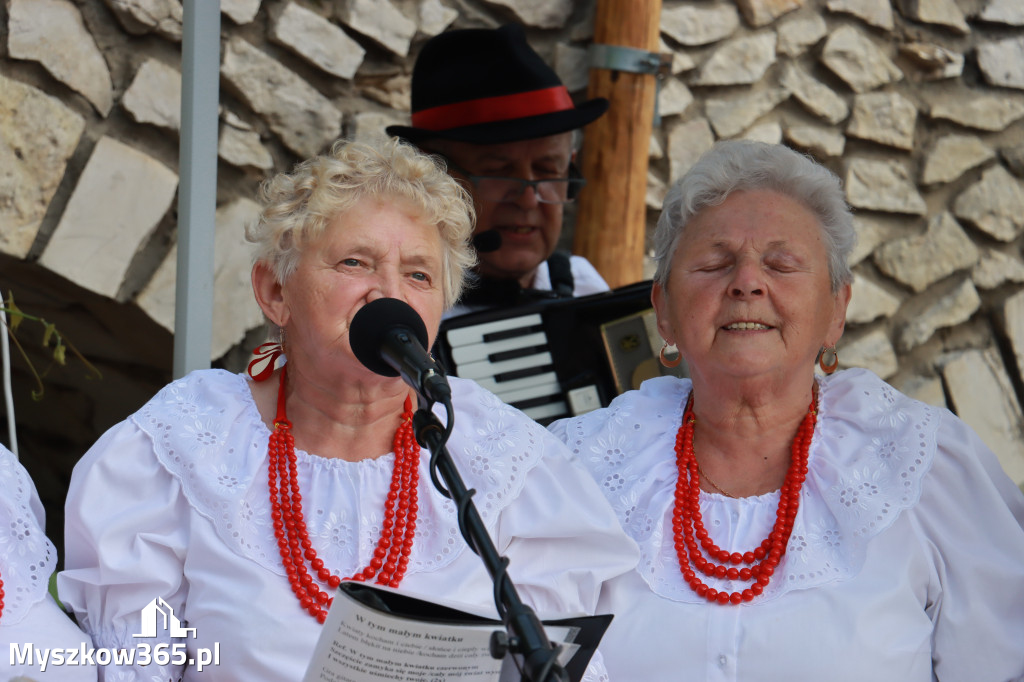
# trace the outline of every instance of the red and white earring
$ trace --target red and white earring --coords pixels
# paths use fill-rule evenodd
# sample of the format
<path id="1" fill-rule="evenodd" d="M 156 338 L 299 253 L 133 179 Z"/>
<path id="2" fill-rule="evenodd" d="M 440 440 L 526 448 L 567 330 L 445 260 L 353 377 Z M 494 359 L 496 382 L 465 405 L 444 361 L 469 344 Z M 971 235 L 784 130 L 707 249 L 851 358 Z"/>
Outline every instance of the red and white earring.
<path id="1" fill-rule="evenodd" d="M 249 363 L 247 371 L 251 378 L 257 382 L 266 380 L 272 375 L 276 367 L 276 360 L 284 354 L 284 330 L 283 327 L 280 331 L 280 340 L 262 343 L 254 349 L 252 353 L 256 357 Z"/>

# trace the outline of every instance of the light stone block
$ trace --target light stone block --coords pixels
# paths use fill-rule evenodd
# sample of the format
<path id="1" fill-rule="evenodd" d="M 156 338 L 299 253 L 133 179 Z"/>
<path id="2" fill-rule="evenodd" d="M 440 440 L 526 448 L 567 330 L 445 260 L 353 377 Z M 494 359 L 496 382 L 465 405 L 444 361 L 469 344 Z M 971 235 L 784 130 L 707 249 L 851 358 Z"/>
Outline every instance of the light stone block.
<path id="1" fill-rule="evenodd" d="M 752 126 L 741 134 L 740 139 L 750 140 L 772 144 L 777 144 L 781 143 L 783 134 L 781 126 L 777 121 L 768 121 L 763 123 Z"/>
<path id="2" fill-rule="evenodd" d="M 586 49 L 572 46 L 562 43 L 555 44 L 553 59 L 553 68 L 566 88 L 571 92 L 583 91 L 587 88 L 589 81 L 589 68 L 588 53 Z"/>
<path id="3" fill-rule="evenodd" d="M 177 43 L 182 42 L 184 10 L 181 0 L 103 0 L 127 32 L 139 36 L 153 33 Z"/>
<path id="4" fill-rule="evenodd" d="M 883 379 L 887 379 L 896 373 L 898 369 L 898 360 L 894 349 L 885 332 L 877 329 L 855 340 L 841 343 L 838 347 L 838 352 L 841 368 L 862 367 L 870 370 Z"/>
<path id="5" fill-rule="evenodd" d="M 103 56 L 87 28 L 77 7 L 67 0 L 10 0 L 8 7 L 7 46 L 11 57 L 38 62 L 55 78 L 85 97 L 102 116 L 107 117 L 113 105 L 113 86 L 109 70 Z"/>
<path id="6" fill-rule="evenodd" d="M 418 27 L 420 32 L 428 36 L 436 36 L 445 30 L 458 18 L 459 14 L 456 10 L 446 6 L 438 0 L 421 0 L 418 9 Z"/>
<path id="7" fill-rule="evenodd" d="M 855 324 L 862 324 L 870 322 L 881 317 L 886 318 L 892 315 L 898 310 L 902 300 L 874 282 L 855 272 L 852 287 L 852 294 L 846 317 L 848 323 Z"/>
<path id="8" fill-rule="evenodd" d="M 155 59 L 147 59 L 139 68 L 130 86 L 122 98 L 122 105 L 138 123 L 150 124 L 176 132 L 181 130 L 181 95 L 182 77 L 178 70 Z"/>
<path id="9" fill-rule="evenodd" d="M 405 16 L 390 0 L 348 0 L 338 6 L 335 15 L 342 23 L 400 57 L 408 56 L 410 46 L 417 29 L 416 24 Z"/>
<path id="10" fill-rule="evenodd" d="M 693 166 L 703 153 L 709 150 L 714 143 L 715 139 L 707 120 L 702 118 L 697 118 L 674 126 L 670 129 L 668 137 L 668 144 L 670 164 L 670 184 L 674 184 L 678 180 Z"/>
<path id="11" fill-rule="evenodd" d="M 846 137 L 841 133 L 829 127 L 812 125 L 791 125 L 785 127 L 784 134 L 786 141 L 796 148 L 807 151 L 818 159 L 833 158 L 841 157 L 845 148 Z"/>
<path id="12" fill-rule="evenodd" d="M 902 72 L 882 50 L 866 35 L 855 28 L 844 25 L 833 31 L 827 40 L 820 58 L 823 63 L 857 93 L 864 93 L 886 84 L 898 81 L 903 78 Z"/>
<path id="13" fill-rule="evenodd" d="M 914 136 L 917 113 L 917 109 L 912 101 L 896 92 L 873 92 L 855 95 L 851 119 L 846 129 L 846 136 L 868 140 L 910 152 L 914 147 Z"/>
<path id="14" fill-rule="evenodd" d="M 896 5 L 903 16 L 920 23 L 936 25 L 951 29 L 957 33 L 965 35 L 970 33 L 970 29 L 961 10 L 955 0 L 896 0 Z"/>
<path id="15" fill-rule="evenodd" d="M 983 9 L 978 16 L 979 19 L 986 21 L 1006 24 L 1013 26 L 1024 26 L 1024 4 L 1019 0 L 988 0 Z"/>
<path id="16" fill-rule="evenodd" d="M 82 287 L 111 298 L 117 295 L 134 255 L 147 240 L 170 207 L 178 184 L 178 175 L 155 159 L 119 141 L 105 137 L 100 139 L 83 171 L 58 225 L 40 259 L 42 265 Z"/>
<path id="17" fill-rule="evenodd" d="M 857 239 L 854 249 L 849 259 L 849 264 L 851 268 L 872 254 L 877 247 L 892 237 L 898 231 L 891 221 L 883 222 L 872 216 L 854 214 L 853 219 L 853 224 Z"/>
<path id="18" fill-rule="evenodd" d="M 951 409 L 978 433 L 982 440 L 995 454 L 1007 475 L 1019 486 L 1024 484 L 1024 440 L 1022 436 L 1022 418 L 1021 409 L 1004 366 L 997 352 L 990 349 L 965 351 L 956 355 L 943 366 L 943 374 L 951 399 Z"/>
<path id="19" fill-rule="evenodd" d="M 981 248 L 979 261 L 972 270 L 971 277 L 976 287 L 984 289 L 993 289 L 1007 282 L 1018 283 L 1024 282 L 1024 263 L 1018 255 L 1013 255 L 987 248 Z"/>
<path id="20" fill-rule="evenodd" d="M 740 21 L 737 9 L 731 4 L 700 5 L 682 4 L 671 6 L 665 6 L 662 10 L 660 20 L 660 31 L 683 46 L 693 47 L 714 43 L 730 36 L 738 29 Z"/>
<path id="21" fill-rule="evenodd" d="M 683 114 L 693 102 L 694 98 L 690 89 L 677 78 L 669 77 L 663 83 L 658 94 L 657 105 L 659 114 L 663 117 Z"/>
<path id="22" fill-rule="evenodd" d="M 986 91 L 962 88 L 946 92 L 932 98 L 929 105 L 929 116 L 936 119 L 948 120 L 968 128 L 992 132 L 1002 131 L 1011 124 L 1024 116 L 1024 97 L 1006 94 L 997 96 Z"/>
<path id="23" fill-rule="evenodd" d="M 953 206 L 953 211 L 957 217 L 972 224 L 998 240 L 1009 242 L 1024 232 L 1024 185 L 1000 165 L 995 165 L 986 170 L 979 181 L 969 187 L 955 199 Z"/>
<path id="24" fill-rule="evenodd" d="M 297 54 L 311 64 L 329 74 L 345 79 L 353 79 L 364 57 L 366 51 L 338 26 L 316 13 L 294 2 L 289 2 L 276 16 L 271 25 L 270 36 L 272 40 Z"/>
<path id="25" fill-rule="evenodd" d="M 264 170 L 270 170 L 274 164 L 273 158 L 269 150 L 263 145 L 259 134 L 254 131 L 241 129 L 225 123 L 220 128 L 218 139 L 218 156 L 225 161 L 239 168 L 245 168 L 249 167 Z"/>
<path id="26" fill-rule="evenodd" d="M 825 21 L 820 14 L 815 13 L 810 15 L 799 15 L 788 17 L 780 22 L 778 29 L 778 39 L 777 50 L 780 55 L 796 57 L 801 55 L 827 35 L 828 28 Z"/>
<path id="27" fill-rule="evenodd" d="M 265 321 L 253 295 L 250 276 L 255 245 L 245 240 L 245 227 L 258 219 L 260 206 L 249 199 L 240 199 L 216 210 L 214 244 L 213 319 L 211 347 L 211 361 L 219 358 L 244 338 L 247 332 L 260 326 Z M 158 323 L 173 333 L 174 329 L 177 249 L 174 245 L 136 300 L 137 304 Z"/>
<path id="28" fill-rule="evenodd" d="M 829 11 L 853 15 L 871 25 L 890 32 L 895 27 L 892 7 L 889 0 L 828 0 L 826 7 Z"/>
<path id="29" fill-rule="evenodd" d="M 221 12 L 229 17 L 235 24 L 244 25 L 253 21 L 257 14 L 260 8 L 261 0 L 220 0 L 221 6 Z"/>
<path id="30" fill-rule="evenodd" d="M 227 42 L 221 67 L 221 75 L 225 85 L 235 89 L 246 104 L 262 117 L 287 147 L 303 158 L 315 155 L 340 136 L 342 116 L 333 103 L 298 75 L 241 38 L 236 37 Z"/>
<path id="31" fill-rule="evenodd" d="M 711 86 L 750 84 L 758 82 L 775 62 L 776 48 L 776 34 L 771 31 L 765 31 L 756 34 L 734 38 L 722 44 L 711 54 L 700 68 L 692 84 L 696 85 Z"/>
<path id="32" fill-rule="evenodd" d="M 940 183 L 947 183 L 957 179 L 966 171 L 990 160 L 995 157 L 995 151 L 974 135 L 950 134 L 939 139 L 926 154 L 921 175 L 921 182 L 926 185 Z"/>
<path id="33" fill-rule="evenodd" d="M 573 10 L 573 0 L 487 0 L 492 4 L 508 8 L 524 25 L 548 29 L 555 29 L 563 27 L 566 23 Z"/>
<path id="34" fill-rule="evenodd" d="M 719 138 L 730 138 L 738 135 L 752 125 L 757 119 L 771 111 L 790 96 L 788 91 L 782 88 L 770 88 L 749 94 L 718 98 L 708 98 L 705 102 L 705 112 Z"/>
<path id="35" fill-rule="evenodd" d="M 986 82 L 994 86 L 1001 87 L 1014 88 L 1019 90 L 1024 89 L 1024 36 L 1017 36 L 995 41 L 986 42 L 977 46 L 976 51 L 978 65 Z"/>
<path id="36" fill-rule="evenodd" d="M 848 200 L 852 206 L 863 209 L 915 215 L 924 215 L 927 209 L 923 198 L 918 192 L 906 167 L 897 160 L 879 160 L 863 158 L 853 158 L 848 161 L 845 184 Z"/>
<path id="37" fill-rule="evenodd" d="M 897 331 L 897 349 L 902 352 L 906 352 L 928 341 L 936 331 L 966 322 L 981 307 L 981 299 L 970 280 L 964 280 L 951 291 L 939 296 L 911 319 L 904 322 Z"/>
<path id="38" fill-rule="evenodd" d="M 768 25 L 780 17 L 788 13 L 799 9 L 804 6 L 806 0 L 737 0 L 737 4 L 746 20 L 751 26 L 758 27 Z"/>
<path id="39" fill-rule="evenodd" d="M 827 86 L 814 78 L 798 66 L 792 63 L 787 63 L 783 70 L 780 82 L 809 112 L 832 124 L 838 123 L 846 118 L 849 114 L 849 108 L 844 99 Z"/>
<path id="40" fill-rule="evenodd" d="M 936 282 L 958 271 L 971 268 L 979 261 L 979 251 L 971 239 L 947 210 L 931 219 L 924 234 L 905 237 L 888 242 L 874 252 L 874 261 L 881 271 L 918 292 L 924 291 Z"/>
<path id="41" fill-rule="evenodd" d="M 0 251 L 19 258 L 26 257 L 35 240 L 49 205 L 65 172 L 69 160 L 76 148 L 85 128 L 85 120 L 58 100 L 33 87 L 0 75 Z"/>

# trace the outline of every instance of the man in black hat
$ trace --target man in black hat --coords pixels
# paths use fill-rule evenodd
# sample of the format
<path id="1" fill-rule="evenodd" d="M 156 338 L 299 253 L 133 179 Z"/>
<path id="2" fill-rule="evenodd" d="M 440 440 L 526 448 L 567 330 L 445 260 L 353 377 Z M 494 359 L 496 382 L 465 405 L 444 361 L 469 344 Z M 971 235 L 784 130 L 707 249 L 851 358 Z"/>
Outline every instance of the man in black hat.
<path id="1" fill-rule="evenodd" d="M 451 175 L 464 182 L 474 199 L 477 215 L 474 243 L 479 254 L 478 276 L 451 315 L 494 306 L 509 306 L 557 296 L 579 296 L 608 290 L 608 286 L 588 260 L 555 250 L 561 234 L 564 204 L 573 201 L 584 182 L 574 164 L 573 132 L 603 115 L 609 102 L 601 97 L 576 106 L 558 76 L 529 45 L 521 26 L 508 24 L 497 29 L 462 29 L 439 34 L 424 44 L 412 74 L 412 126 L 389 126 L 386 132 L 412 142 L 425 151 L 443 156 Z"/>

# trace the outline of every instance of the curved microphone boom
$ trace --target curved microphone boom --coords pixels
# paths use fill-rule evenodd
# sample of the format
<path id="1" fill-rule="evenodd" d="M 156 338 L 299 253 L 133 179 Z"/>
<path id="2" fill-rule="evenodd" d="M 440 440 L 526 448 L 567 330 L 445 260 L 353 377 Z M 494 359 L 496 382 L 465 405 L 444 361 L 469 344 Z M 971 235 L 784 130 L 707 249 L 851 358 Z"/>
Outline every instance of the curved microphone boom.
<path id="1" fill-rule="evenodd" d="M 445 375 L 426 350 L 428 339 L 427 331 L 422 319 L 411 306 L 400 300 L 391 298 L 382 298 L 368 303 L 356 313 L 352 320 L 349 331 L 350 345 L 357 359 L 370 370 L 383 376 L 394 377 L 400 376 L 427 401 L 447 403 L 451 400 L 451 390 Z"/>
<path id="2" fill-rule="evenodd" d="M 475 250 L 479 253 L 486 253 L 495 251 L 501 248 L 502 244 L 502 237 L 499 231 L 495 229 L 491 229 L 479 233 L 473 236 L 472 240 L 472 244 Z"/>

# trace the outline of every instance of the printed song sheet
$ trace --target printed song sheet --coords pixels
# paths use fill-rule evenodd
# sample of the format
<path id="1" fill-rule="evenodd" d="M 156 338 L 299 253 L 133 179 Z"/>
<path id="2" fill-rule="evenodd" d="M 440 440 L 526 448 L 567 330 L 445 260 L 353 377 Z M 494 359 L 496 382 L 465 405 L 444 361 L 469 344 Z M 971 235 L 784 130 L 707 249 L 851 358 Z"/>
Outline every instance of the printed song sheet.
<path id="1" fill-rule="evenodd" d="M 505 630 L 501 623 L 398 593 L 390 589 L 358 583 L 344 583 L 338 590 L 303 682 L 519 682 L 520 676 L 512 655 L 497 660 L 489 653 L 492 633 Z M 574 681 L 579 679 L 610 620 L 608 615 L 545 623 L 544 630 L 550 640 L 563 643 L 559 660 Z"/>

